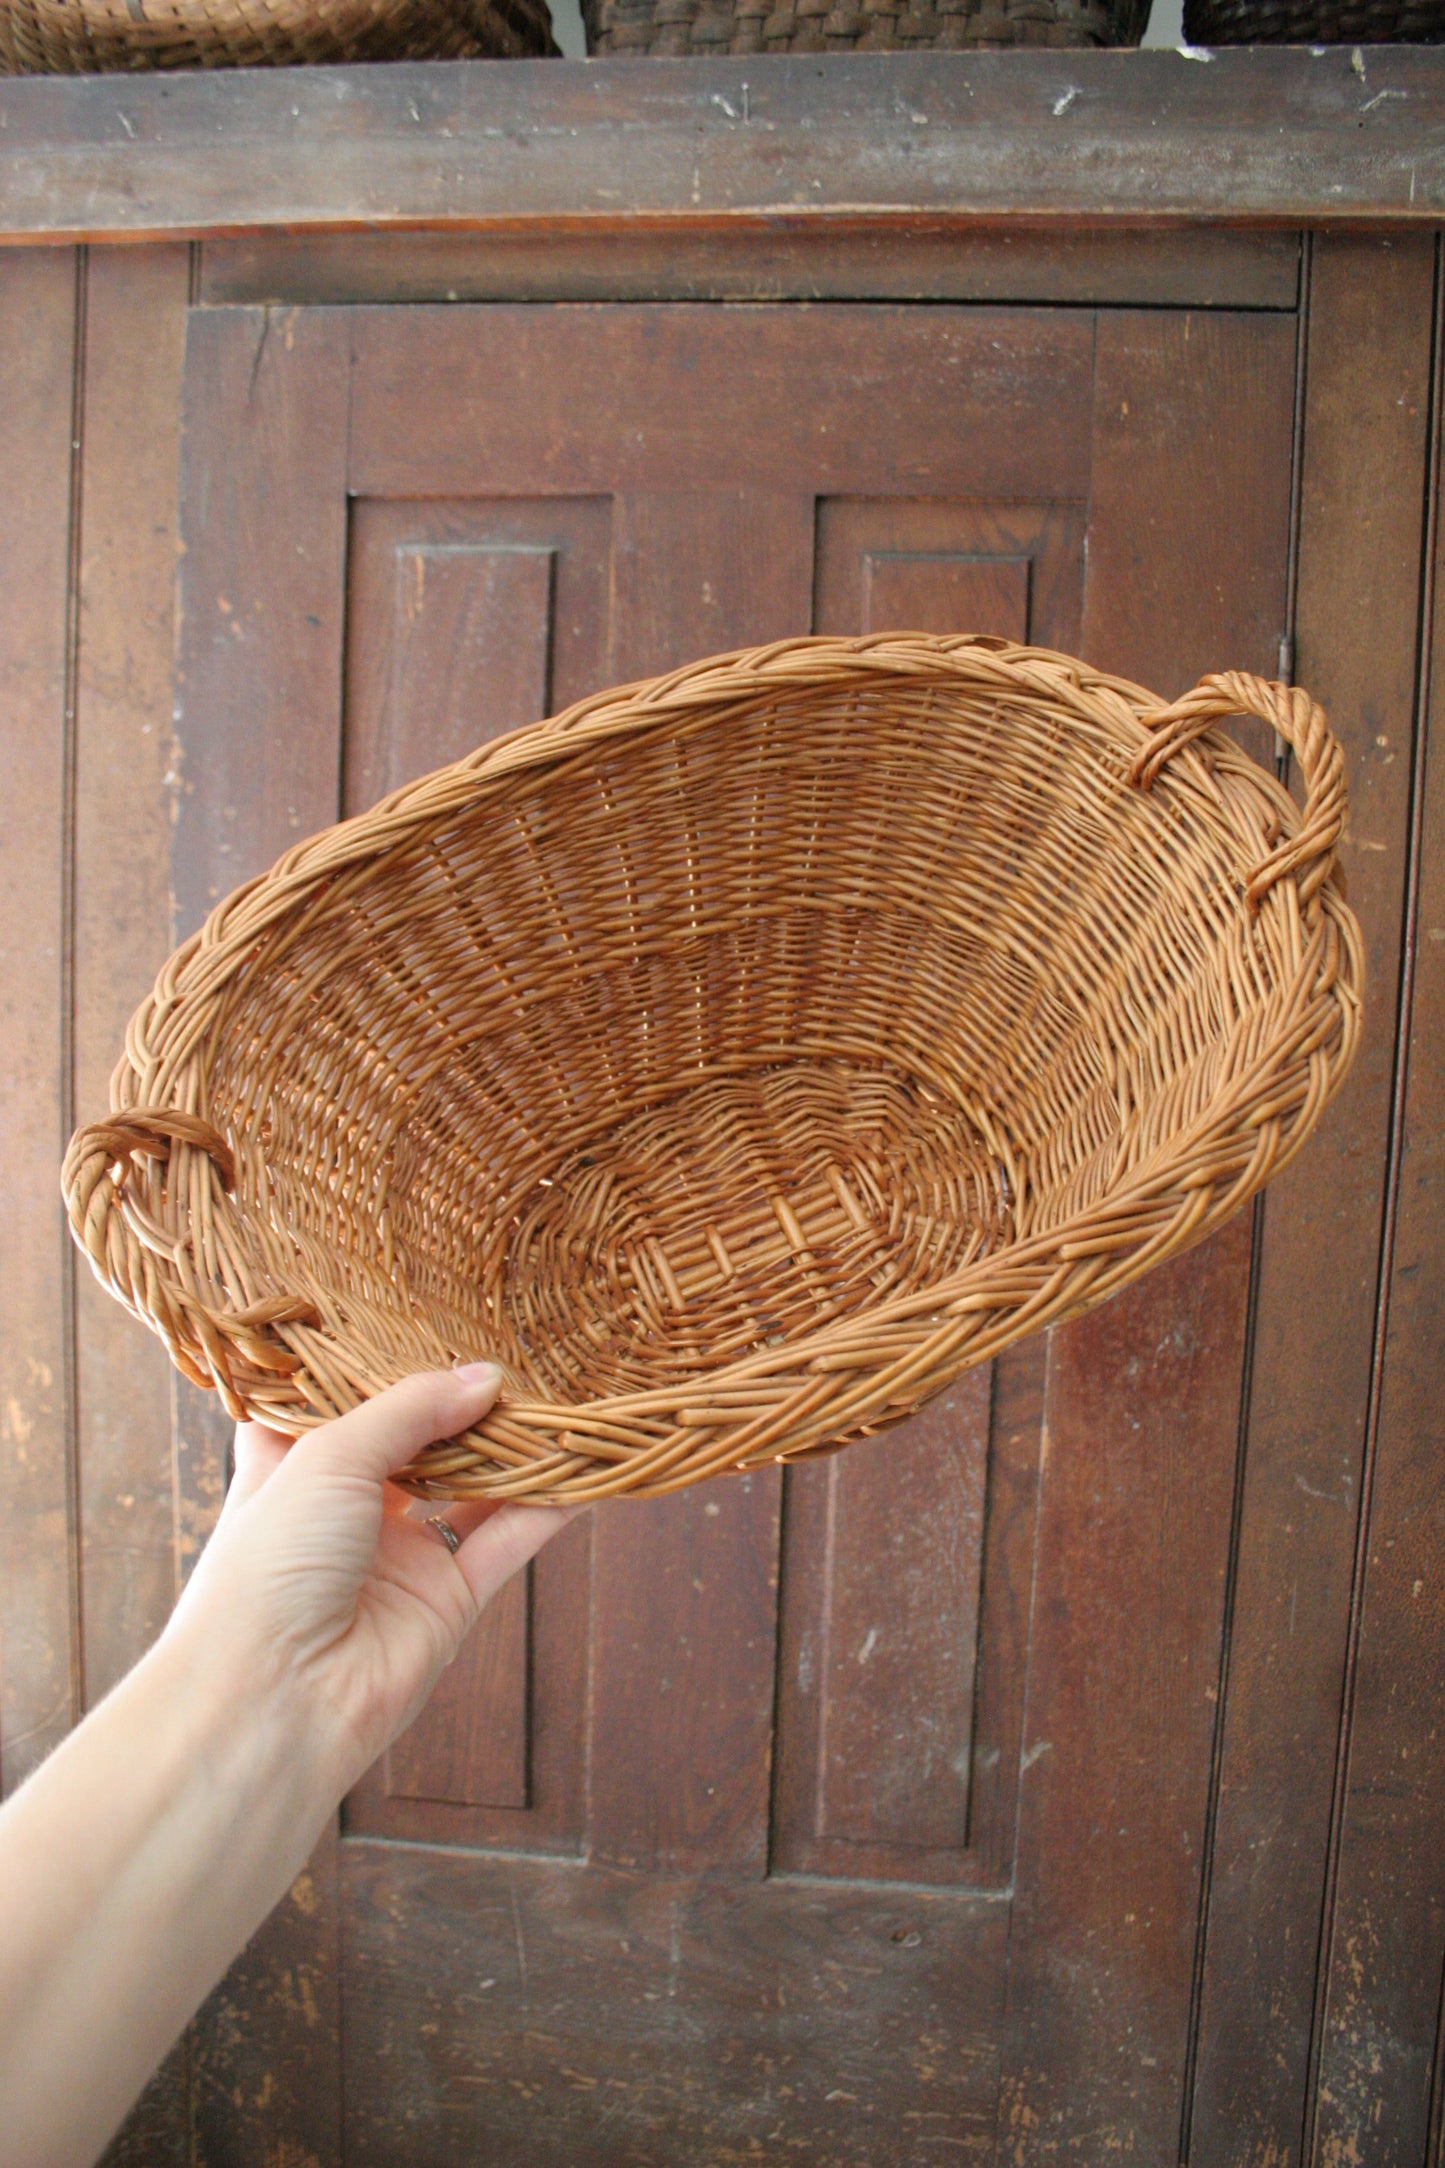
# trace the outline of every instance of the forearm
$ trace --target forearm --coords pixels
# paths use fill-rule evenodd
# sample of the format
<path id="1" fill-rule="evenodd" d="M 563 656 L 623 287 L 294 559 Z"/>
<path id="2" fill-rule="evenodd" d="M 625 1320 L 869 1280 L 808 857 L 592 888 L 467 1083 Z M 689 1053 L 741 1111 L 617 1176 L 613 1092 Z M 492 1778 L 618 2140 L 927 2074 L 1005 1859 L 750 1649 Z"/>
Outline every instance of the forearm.
<path id="1" fill-rule="evenodd" d="M 335 1756 L 312 1734 L 304 1707 L 282 1678 L 259 1684 L 201 1618 L 178 1616 L 154 1650 L 0 1812 L 0 2168 L 80 2168 L 94 2158 L 192 2012 L 301 1869 L 336 1801 Z"/>

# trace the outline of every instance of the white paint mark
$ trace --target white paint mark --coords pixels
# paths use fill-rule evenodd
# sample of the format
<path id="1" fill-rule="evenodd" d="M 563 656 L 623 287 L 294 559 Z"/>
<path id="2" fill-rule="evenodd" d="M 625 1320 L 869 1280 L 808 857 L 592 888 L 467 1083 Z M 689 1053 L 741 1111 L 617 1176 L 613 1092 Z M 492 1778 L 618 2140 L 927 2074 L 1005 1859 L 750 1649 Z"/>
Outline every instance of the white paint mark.
<path id="1" fill-rule="evenodd" d="M 1052 112 L 1055 118 L 1063 116 L 1080 94 L 1078 88 L 1072 86 L 1055 101 L 1052 106 Z"/>
<path id="2" fill-rule="evenodd" d="M 1043 1741 L 1035 1744 L 1026 1750 L 1021 1760 L 1021 1773 L 1027 1772 L 1044 1755 L 1052 1749 L 1052 1741 Z"/>
<path id="3" fill-rule="evenodd" d="M 1352 50 L 1350 66 L 1352 70 L 1361 82 L 1367 81 L 1364 55 L 1361 47 L 1357 45 Z"/>
<path id="4" fill-rule="evenodd" d="M 1408 93 L 1400 89 L 1386 88 L 1367 100 L 1360 110 L 1364 113 L 1368 113 L 1388 100 L 1397 100 L 1406 98 Z"/>
<path id="5" fill-rule="evenodd" d="M 1175 49 L 1178 56 L 1188 60 L 1207 63 L 1212 62 L 1214 55 L 1210 49 L 1180 43 Z"/>
<path id="6" fill-rule="evenodd" d="M 866 1663 L 878 1644 L 880 1637 L 879 1629 L 871 1626 L 857 1656 L 860 1665 Z"/>

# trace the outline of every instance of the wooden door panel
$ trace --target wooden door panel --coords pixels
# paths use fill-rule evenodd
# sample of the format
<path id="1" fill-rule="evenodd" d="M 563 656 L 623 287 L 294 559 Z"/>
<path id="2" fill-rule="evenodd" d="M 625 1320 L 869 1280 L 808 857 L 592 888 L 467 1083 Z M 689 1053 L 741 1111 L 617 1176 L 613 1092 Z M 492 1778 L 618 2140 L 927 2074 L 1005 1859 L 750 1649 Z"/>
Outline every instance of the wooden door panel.
<path id="1" fill-rule="evenodd" d="M 1088 491 L 1094 325 L 1087 312 L 984 308 L 678 305 L 364 309 L 355 310 L 350 487 L 356 495 L 384 497 L 684 492 L 854 494 L 1082 501 Z"/>
<path id="2" fill-rule="evenodd" d="M 1094 1313 L 1053 1332 L 1046 1400 L 1047 1455 L 1036 1557 L 1036 1607 L 1020 1800 L 1015 1954 L 1011 1960 L 1002 2125 L 1018 2168 L 1055 2160 L 1074 2131 L 1096 2132 L 1096 2147 L 1159 2162 L 1178 2158 L 1189 2060 L 1202 1880 L 1217 1783 L 1215 1744 L 1252 1291 L 1252 1224 L 1247 1213 Z M 1286 580 L 1295 327 L 1287 318 L 1122 312 L 1099 316 L 1083 647 L 1090 660 L 1171 696 L 1222 665 L 1275 675 L 1287 607 Z M 1268 757 L 1266 733 L 1256 725 L 1253 748 Z"/>
<path id="3" fill-rule="evenodd" d="M 930 631 L 969 630 L 1077 653 L 1083 605 L 1085 507 L 1080 501 L 1000 502 L 901 495 L 889 498 L 826 497 L 818 506 L 813 630 L 841 635 L 895 629 Z"/>
<path id="4" fill-rule="evenodd" d="M 363 811 L 390 791 L 508 731 L 570 704 L 605 683 L 611 515 L 606 499 L 358 500 L 352 502 L 348 548 L 346 693 L 342 799 L 347 814 Z"/>
<path id="5" fill-rule="evenodd" d="M 1251 1239 L 1246 1221 L 1105 1313 L 963 1380 L 911 1426 L 834 1461 L 599 1510 L 550 1550 L 466 1652 L 430 1710 L 346 1804 L 347 2145 L 355 2158 L 707 2162 L 745 2145 L 885 2168 L 950 2148 L 987 2159 L 1001 2071 L 1009 2158 L 1024 2162 L 1097 2127 L 1143 2157 L 1165 2157 L 1179 2126 L 1245 1346 Z M 287 765 L 331 762 L 349 808 L 547 705 L 717 649 L 801 630 L 964 626 L 1069 648 L 1164 684 L 1221 661 L 1269 667 L 1282 620 L 1293 328 L 1272 318 L 1070 317 L 991 308 L 488 308 L 302 314 L 292 344 L 350 342 L 353 395 L 341 482 L 327 431 L 286 482 L 332 585 L 299 606 L 275 588 L 259 521 L 231 520 L 271 625 L 230 560 L 192 581 L 207 620 L 182 657 L 229 696 L 241 644 L 261 640 L 298 685 L 346 624 L 344 729 L 327 679 L 305 753 L 270 747 L 285 686 L 264 687 L 267 820 L 287 805 Z M 264 336 L 239 315 L 211 372 L 239 388 Z M 262 389 L 294 438 L 312 392 L 268 389 Z M 229 837 L 223 798 L 202 810 L 211 866 Z M 234 768 L 211 749 L 208 789 L 223 792 Z"/>
<path id="6" fill-rule="evenodd" d="M 991 1383 L 985 1368 L 968 1374 L 897 1434 L 860 1444 L 845 1454 L 789 1472 L 788 1616 L 779 1659 L 775 1865 L 780 1870 L 921 1882 L 965 1880 Z"/>
<path id="7" fill-rule="evenodd" d="M 988 1898 L 817 1884 L 639 1876 L 604 1869 L 469 1858 L 437 1850 L 350 1845 L 345 1848 L 347 2020 L 345 2156 L 350 2168 L 624 2168 L 712 2168 L 739 2161 L 800 2161 L 845 2168 L 992 2160 L 997 2083 L 996 2002 L 1008 1926 L 1007 1905 Z"/>

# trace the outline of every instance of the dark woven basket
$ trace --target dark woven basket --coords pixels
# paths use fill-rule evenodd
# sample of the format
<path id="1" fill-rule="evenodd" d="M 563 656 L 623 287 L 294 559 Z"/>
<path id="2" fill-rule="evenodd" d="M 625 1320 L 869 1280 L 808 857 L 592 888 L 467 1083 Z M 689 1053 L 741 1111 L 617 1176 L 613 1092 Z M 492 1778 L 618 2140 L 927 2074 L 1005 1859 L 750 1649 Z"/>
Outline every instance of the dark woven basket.
<path id="1" fill-rule="evenodd" d="M 1148 23 L 1150 0 L 869 0 L 867 5 L 853 0 L 581 0 L 589 53 L 646 56 L 888 50 L 918 48 L 1059 47 L 1137 46 Z"/>
<path id="2" fill-rule="evenodd" d="M 557 54 L 546 0 L 0 0 L 0 74 L 63 74 L 431 59 L 540 57 Z"/>
<path id="3" fill-rule="evenodd" d="M 1232 0 L 1186 0 L 1183 20 L 1186 43 L 1205 46 L 1271 43 L 1307 45 L 1402 43 L 1430 44 L 1445 41 L 1445 0 L 1342 0 Z"/>

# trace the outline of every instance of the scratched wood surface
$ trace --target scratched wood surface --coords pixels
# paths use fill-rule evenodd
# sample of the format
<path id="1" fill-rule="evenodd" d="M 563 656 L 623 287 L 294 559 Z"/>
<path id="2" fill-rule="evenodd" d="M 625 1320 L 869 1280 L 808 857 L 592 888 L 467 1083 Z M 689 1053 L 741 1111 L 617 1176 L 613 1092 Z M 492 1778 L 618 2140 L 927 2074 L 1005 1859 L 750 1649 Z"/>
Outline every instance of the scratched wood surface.
<path id="1" fill-rule="evenodd" d="M 1445 112 L 1445 61 L 1430 47 L 1376 47 L 1355 67 L 1348 44 L 1313 52 L 1270 47 L 1216 51 L 1209 65 L 1176 51 L 909 52 L 636 60 L 477 62 L 49 81 L 32 78 L 0 83 L 0 239 L 226 235 L 249 229 L 512 228 L 523 222 L 659 220 L 687 231 L 745 218 L 762 229 L 779 213 L 821 222 L 862 209 L 905 225 L 921 216 L 1099 225 L 1411 220 L 1430 226 L 1445 212 L 1445 168 L 1437 155 Z"/>
<path id="2" fill-rule="evenodd" d="M 1314 239 L 1301 494 L 1297 675 L 1326 703 L 1347 752 L 1352 812 L 1343 848 L 1352 904 L 1365 932 L 1369 992 L 1361 1054 L 1305 1158 L 1270 1191 L 1262 1212 L 1257 1313 L 1203 1962 L 1191 2160 L 1210 2167 L 1301 2158 L 1319 1955 L 1319 1911 L 1328 1847 L 1374 1352 L 1398 1028 L 1399 962 L 1409 837 L 1435 259 L 1434 241 Z"/>
<path id="3" fill-rule="evenodd" d="M 1371 998 L 1362 1060 L 1312 1150 L 1247 1220 L 1095 1318 L 1014 1351 L 896 1447 L 918 1460 L 915 1520 L 856 1457 L 580 1523 L 518 1585 L 172 2055 L 111 2157 L 129 2163 L 685 2161 L 1056 2162 L 1097 2150 L 1225 2168 L 1435 2167 L 1441 2146 L 1445 1855 L 1438 1471 L 1441 789 L 1425 754 L 1439 710 L 1439 269 L 1434 235 L 1312 235 L 1256 236 L 1202 228 L 1174 255 L 1151 234 L 917 236 L 900 252 L 882 226 L 810 238 L 805 222 L 704 235 L 681 255 L 639 226 L 614 254 L 584 235 L 343 237 L 0 255 L 6 798 L 0 900 L 6 1016 L 4 1345 L 0 1772 L 10 1786 L 153 1635 L 220 1502 L 228 1439 L 205 1397 L 179 1389 L 123 1319 L 69 1272 L 52 1185 L 68 1108 L 100 1093 L 118 1024 L 173 933 L 298 835 L 547 704 L 739 638 L 983 613 L 1175 691 L 1208 663 L 1274 668 L 1285 631 L 1346 739 L 1354 795 L 1345 855 L 1370 952 Z M 710 310 L 695 300 L 812 293 L 824 306 Z M 1297 603 L 1289 597 L 1291 449 L 1299 451 Z M 396 299 L 444 306 L 230 308 Z M 184 535 L 177 672 L 171 576 Z"/>

